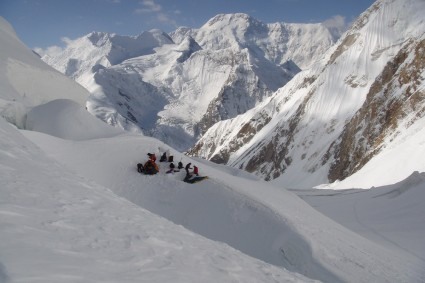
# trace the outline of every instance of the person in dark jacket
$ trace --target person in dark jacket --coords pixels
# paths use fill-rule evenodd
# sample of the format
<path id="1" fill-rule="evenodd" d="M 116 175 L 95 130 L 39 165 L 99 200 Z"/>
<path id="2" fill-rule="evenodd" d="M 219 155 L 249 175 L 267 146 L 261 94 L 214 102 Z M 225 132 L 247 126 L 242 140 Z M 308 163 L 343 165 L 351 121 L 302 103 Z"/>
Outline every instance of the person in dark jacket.
<path id="1" fill-rule="evenodd" d="M 183 166 L 183 164 L 180 160 L 178 163 L 178 167 L 176 168 L 181 169 L 185 168 Z"/>
<path id="2" fill-rule="evenodd" d="M 169 167 L 171 168 L 165 173 L 170 173 L 179 172 L 179 170 L 175 170 L 175 166 L 174 163 L 170 163 Z"/>
<path id="3" fill-rule="evenodd" d="M 186 173 L 186 177 L 189 176 L 191 176 L 190 172 L 189 174 L 189 169 L 193 169 L 190 167 L 191 163 L 188 163 L 185 168 Z"/>
<path id="4" fill-rule="evenodd" d="M 140 173 L 144 173 L 144 168 L 143 164 L 139 163 L 137 165 L 137 171 Z"/>
<path id="5" fill-rule="evenodd" d="M 167 160 L 166 152 L 164 152 L 160 159 L 160 162 L 166 162 Z"/>

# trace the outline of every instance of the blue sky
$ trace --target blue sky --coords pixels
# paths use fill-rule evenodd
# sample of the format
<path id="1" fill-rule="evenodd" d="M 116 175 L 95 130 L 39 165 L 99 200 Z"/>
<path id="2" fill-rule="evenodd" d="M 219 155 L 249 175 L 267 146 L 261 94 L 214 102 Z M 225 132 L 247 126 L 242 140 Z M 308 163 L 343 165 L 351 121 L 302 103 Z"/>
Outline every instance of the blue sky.
<path id="1" fill-rule="evenodd" d="M 123 35 L 138 35 L 143 31 L 158 28 L 168 32 L 175 30 L 179 26 L 198 28 L 215 15 L 222 13 L 234 13 L 239 12 L 246 13 L 265 23 L 283 22 L 292 23 L 314 23 L 330 20 L 336 24 L 350 23 L 361 13 L 373 4 L 374 0 L 0 0 L 0 15 L 12 24 L 21 40 L 30 48 L 55 46 L 63 46 L 63 40 L 67 38 L 74 39 L 94 31 L 108 32 Z"/>

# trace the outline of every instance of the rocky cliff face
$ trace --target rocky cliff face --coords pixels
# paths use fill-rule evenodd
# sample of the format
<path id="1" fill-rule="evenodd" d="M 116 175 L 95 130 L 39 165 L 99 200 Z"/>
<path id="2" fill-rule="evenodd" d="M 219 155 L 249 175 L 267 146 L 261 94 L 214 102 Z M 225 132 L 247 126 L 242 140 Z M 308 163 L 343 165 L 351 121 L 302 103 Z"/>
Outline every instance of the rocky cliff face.
<path id="1" fill-rule="evenodd" d="M 346 125 L 341 135 L 330 147 L 323 159 L 323 163 L 328 162 L 329 158 L 333 158 L 328 177 L 330 181 L 341 180 L 356 172 L 374 156 L 385 149 L 385 139 L 394 139 L 404 127 L 408 127 L 425 115 L 425 94 L 423 73 L 425 69 L 425 39 L 419 40 L 410 39 L 391 61 L 389 61 L 371 87 L 364 104 Z"/>

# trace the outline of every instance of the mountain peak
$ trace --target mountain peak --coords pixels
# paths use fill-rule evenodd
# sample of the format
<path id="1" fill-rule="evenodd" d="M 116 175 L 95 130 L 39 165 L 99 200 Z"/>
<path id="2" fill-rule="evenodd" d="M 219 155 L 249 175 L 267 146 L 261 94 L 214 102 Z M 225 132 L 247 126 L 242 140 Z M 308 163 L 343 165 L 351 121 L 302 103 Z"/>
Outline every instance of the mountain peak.
<path id="1" fill-rule="evenodd" d="M 224 21 L 228 21 L 232 18 L 236 17 L 241 18 L 248 18 L 249 16 L 250 15 L 239 13 L 235 14 L 218 14 L 209 20 L 206 24 L 210 26 L 211 26 L 218 22 Z"/>
<path id="2" fill-rule="evenodd" d="M 176 60 L 180 63 L 181 63 L 188 59 L 193 53 L 202 49 L 199 45 L 191 36 L 187 36 L 187 37 L 183 39 L 183 40 L 178 47 L 179 48 L 176 49 L 182 53 L 181 56 Z"/>
<path id="3" fill-rule="evenodd" d="M 89 41 L 95 46 L 99 47 L 103 46 L 108 42 L 110 42 L 112 36 L 113 38 L 114 34 L 111 34 L 113 35 L 103 32 L 95 32 L 95 31 L 90 33 L 86 36 Z"/>
<path id="4" fill-rule="evenodd" d="M 163 31 L 159 29 L 152 29 L 148 32 L 144 32 L 146 33 L 150 33 L 159 43 L 166 44 L 174 43 L 172 38 L 166 33 Z"/>
<path id="5" fill-rule="evenodd" d="M 264 24 L 251 16 L 247 14 L 243 13 L 236 13 L 232 14 L 219 14 L 210 19 L 205 25 L 206 26 L 213 26 L 223 24 L 227 25 L 232 24 L 240 24 L 238 25 L 245 23 L 248 25 L 264 25 Z"/>

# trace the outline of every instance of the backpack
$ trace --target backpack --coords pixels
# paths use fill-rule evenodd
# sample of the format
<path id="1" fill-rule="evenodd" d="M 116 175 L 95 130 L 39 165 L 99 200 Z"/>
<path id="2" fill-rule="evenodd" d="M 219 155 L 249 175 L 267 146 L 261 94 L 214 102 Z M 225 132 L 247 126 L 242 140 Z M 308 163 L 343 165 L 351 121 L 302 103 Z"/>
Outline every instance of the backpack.
<path id="1" fill-rule="evenodd" d="M 173 162 L 173 157 L 171 154 L 168 158 L 168 162 Z"/>
<path id="2" fill-rule="evenodd" d="M 161 156 L 160 161 L 161 162 L 165 162 L 167 159 L 165 151 L 164 154 Z"/>

